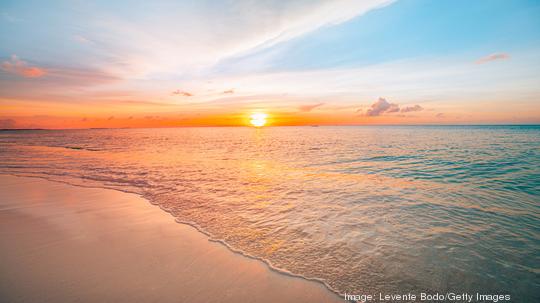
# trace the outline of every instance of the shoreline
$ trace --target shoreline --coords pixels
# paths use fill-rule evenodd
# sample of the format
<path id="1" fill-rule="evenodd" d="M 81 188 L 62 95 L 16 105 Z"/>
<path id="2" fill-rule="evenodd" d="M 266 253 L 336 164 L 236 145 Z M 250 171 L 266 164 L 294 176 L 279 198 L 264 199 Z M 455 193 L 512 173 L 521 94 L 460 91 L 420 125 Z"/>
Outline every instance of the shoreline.
<path id="1" fill-rule="evenodd" d="M 173 218 L 176 223 L 193 228 L 197 232 L 205 236 L 209 242 L 216 243 L 223 246 L 231 252 L 256 261 L 261 262 L 271 270 L 279 274 L 290 277 L 297 278 L 310 282 L 321 284 L 329 291 L 339 297 L 341 298 L 345 295 L 334 289 L 323 280 L 318 278 L 306 277 L 302 275 L 291 272 L 273 265 L 269 260 L 252 255 L 235 248 L 222 240 L 212 238 L 211 234 L 194 222 L 180 220 L 171 214 L 170 211 L 146 198 L 141 194 L 134 191 L 130 191 L 117 188 L 97 185 L 87 185 L 72 183 L 68 181 L 50 179 L 41 175 L 35 175 L 31 176 L 22 174 L 21 175 L 10 173 L 0 173 L 0 178 L 3 176 L 10 176 L 22 178 L 34 178 L 56 183 L 64 184 L 70 186 L 84 188 L 110 190 L 122 193 L 136 196 L 142 199 L 150 205 L 156 207 Z M 81 179 L 83 178 L 69 177 L 73 180 L 77 180 L 82 182 L 91 180 Z"/>
<path id="2" fill-rule="evenodd" d="M 2 279 L 2 296 L 11 298 L 13 302 L 32 302 L 34 298 L 47 302 L 77 299 L 82 302 L 96 301 L 145 302 L 149 299 L 165 302 L 182 302 L 195 295 L 202 302 L 241 302 L 245 300 L 260 302 L 344 302 L 343 298 L 332 292 L 324 282 L 285 272 L 258 258 L 233 249 L 221 241 L 212 239 L 194 225 L 179 221 L 161 208 L 137 194 L 107 188 L 81 186 L 37 176 L 31 177 L 0 173 L 1 189 L 5 198 L 0 202 L 2 231 L 0 240 L 6 248 L 2 254 L 2 271 L 6 274 Z M 70 264 L 80 265 L 90 262 L 90 275 L 82 273 Z M 42 290 L 34 285 L 48 285 L 46 293 L 49 297 L 44 300 Z M 108 291 L 95 291 L 85 288 L 90 283 Z M 139 287 L 156 280 L 160 282 L 151 289 Z M 142 270 L 150 274 L 140 275 L 126 275 L 127 272 Z M 102 239 L 113 237 L 115 248 L 111 250 L 109 242 Z M 66 255 L 68 261 L 57 259 L 57 255 Z M 114 267 L 99 268 L 108 263 L 114 263 Z M 163 236 L 164 231 L 168 237 L 165 241 L 155 236 Z M 162 265 L 178 270 L 163 270 Z M 187 276 L 194 276 L 200 280 L 195 281 Z M 110 284 L 121 284 L 116 287 L 106 286 Z M 176 288 L 170 289 L 171 284 L 175 284 Z M 117 278 L 107 280 L 111 275 Z M 133 229 L 140 231 L 133 234 Z M 83 293 L 94 293 L 87 296 Z"/>

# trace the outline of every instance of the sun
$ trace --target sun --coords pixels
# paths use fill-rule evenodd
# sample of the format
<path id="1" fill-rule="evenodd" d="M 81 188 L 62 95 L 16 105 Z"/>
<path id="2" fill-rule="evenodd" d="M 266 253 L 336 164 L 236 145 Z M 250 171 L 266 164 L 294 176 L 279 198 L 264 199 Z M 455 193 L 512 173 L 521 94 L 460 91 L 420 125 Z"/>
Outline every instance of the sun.
<path id="1" fill-rule="evenodd" d="M 265 125 L 267 123 L 266 118 L 269 116 L 265 113 L 254 113 L 249 117 L 251 118 L 250 122 L 253 126 L 257 127 L 261 127 Z"/>

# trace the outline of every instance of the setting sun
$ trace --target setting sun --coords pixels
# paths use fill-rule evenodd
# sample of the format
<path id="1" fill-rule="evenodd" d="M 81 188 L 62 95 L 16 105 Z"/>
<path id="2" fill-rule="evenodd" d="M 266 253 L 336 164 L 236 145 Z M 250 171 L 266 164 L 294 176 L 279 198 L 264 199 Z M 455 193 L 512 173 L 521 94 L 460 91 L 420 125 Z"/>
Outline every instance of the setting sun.
<path id="1" fill-rule="evenodd" d="M 261 127 L 265 125 L 267 123 L 266 118 L 269 116 L 265 113 L 255 113 L 250 116 L 251 119 L 250 122 L 253 126 L 257 127 Z"/>

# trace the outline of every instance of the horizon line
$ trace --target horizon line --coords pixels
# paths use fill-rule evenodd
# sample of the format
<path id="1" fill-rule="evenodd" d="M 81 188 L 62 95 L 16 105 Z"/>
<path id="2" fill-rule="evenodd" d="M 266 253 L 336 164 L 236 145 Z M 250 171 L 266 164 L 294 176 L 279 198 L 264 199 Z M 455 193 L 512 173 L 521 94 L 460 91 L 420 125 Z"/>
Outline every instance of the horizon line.
<path id="1" fill-rule="evenodd" d="M 0 131 L 14 131 L 47 130 L 87 130 L 120 129 L 158 129 L 181 128 L 213 128 L 211 127 L 220 128 L 236 128 L 240 127 L 261 129 L 262 128 L 289 127 L 381 127 L 395 127 L 406 126 L 410 127 L 435 126 L 510 126 L 540 126 L 540 122 L 534 123 L 519 123 L 513 124 L 507 123 L 465 124 L 339 124 L 309 125 L 270 125 L 262 127 L 255 127 L 247 125 L 205 125 L 167 126 L 145 127 L 102 127 L 80 128 L 2 128 Z"/>

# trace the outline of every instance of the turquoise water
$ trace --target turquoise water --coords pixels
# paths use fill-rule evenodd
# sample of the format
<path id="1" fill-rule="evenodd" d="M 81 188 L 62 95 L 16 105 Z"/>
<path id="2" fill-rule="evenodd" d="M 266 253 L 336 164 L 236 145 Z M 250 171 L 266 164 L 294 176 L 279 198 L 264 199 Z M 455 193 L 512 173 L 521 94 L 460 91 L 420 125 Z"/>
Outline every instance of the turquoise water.
<path id="1" fill-rule="evenodd" d="M 512 302 L 539 302 L 540 283 L 540 126 L 365 126 L 361 127 L 315 127 L 220 128 L 134 129 L 67 130 L 63 131 L 0 131 L 0 172 L 42 177 L 88 186 L 100 186 L 138 193 L 184 222 L 191 224 L 235 250 L 265 261 L 277 269 L 321 281 L 338 293 L 459 292 L 512 295 Z"/>

